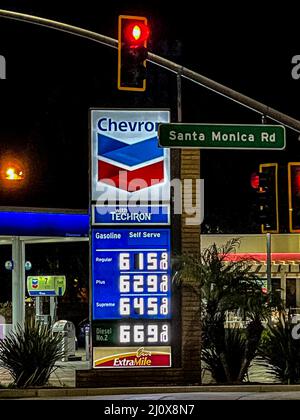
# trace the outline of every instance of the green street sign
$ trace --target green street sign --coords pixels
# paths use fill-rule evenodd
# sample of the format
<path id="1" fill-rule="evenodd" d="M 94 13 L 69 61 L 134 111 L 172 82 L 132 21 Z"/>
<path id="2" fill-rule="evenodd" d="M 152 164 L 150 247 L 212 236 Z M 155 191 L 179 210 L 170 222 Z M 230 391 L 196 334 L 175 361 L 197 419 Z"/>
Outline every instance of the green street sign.
<path id="1" fill-rule="evenodd" d="M 165 123 L 159 125 L 158 133 L 159 143 L 160 147 L 175 148 L 232 149 L 255 150 L 259 149 L 276 150 L 281 150 L 285 148 L 286 144 L 285 127 L 278 125 L 246 125 L 240 124 L 236 125 L 224 124 L 199 124 Z"/>

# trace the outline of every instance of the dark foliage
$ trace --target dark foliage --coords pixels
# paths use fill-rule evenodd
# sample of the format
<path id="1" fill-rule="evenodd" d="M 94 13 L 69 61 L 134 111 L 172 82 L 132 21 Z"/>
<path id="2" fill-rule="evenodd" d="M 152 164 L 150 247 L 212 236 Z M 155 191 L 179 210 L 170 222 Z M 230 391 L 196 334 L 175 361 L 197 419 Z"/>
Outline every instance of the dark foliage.
<path id="1" fill-rule="evenodd" d="M 287 384 L 293 384 L 300 383 L 300 339 L 294 339 L 298 336 L 295 333 L 298 327 L 286 321 L 282 318 L 280 322 L 276 325 L 270 325 L 263 336 L 263 338 L 259 349 L 260 363 L 261 365 L 266 367 L 269 373 L 281 382 Z"/>
<path id="2" fill-rule="evenodd" d="M 55 362 L 62 358 L 61 343 L 62 338 L 59 335 L 53 336 L 50 328 L 44 325 L 28 322 L 24 328 L 18 326 L 15 331 L 11 333 L 2 341 L 0 339 L 0 366 L 8 370 L 12 376 L 13 380 L 13 385 L 19 388 L 23 388 L 37 386 L 43 386 L 47 383 L 52 372 L 56 370 Z"/>

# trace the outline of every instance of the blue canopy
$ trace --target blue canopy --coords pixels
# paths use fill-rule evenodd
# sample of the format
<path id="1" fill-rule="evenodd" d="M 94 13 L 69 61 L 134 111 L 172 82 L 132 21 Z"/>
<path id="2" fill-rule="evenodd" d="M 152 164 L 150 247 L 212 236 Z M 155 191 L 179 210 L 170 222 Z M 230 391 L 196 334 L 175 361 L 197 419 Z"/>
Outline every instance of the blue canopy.
<path id="1" fill-rule="evenodd" d="M 74 236 L 83 237 L 88 236 L 89 232 L 89 215 L 85 214 L 57 212 L 29 211 L 0 211 L 0 235 L 11 236 L 57 236 L 70 237 Z"/>

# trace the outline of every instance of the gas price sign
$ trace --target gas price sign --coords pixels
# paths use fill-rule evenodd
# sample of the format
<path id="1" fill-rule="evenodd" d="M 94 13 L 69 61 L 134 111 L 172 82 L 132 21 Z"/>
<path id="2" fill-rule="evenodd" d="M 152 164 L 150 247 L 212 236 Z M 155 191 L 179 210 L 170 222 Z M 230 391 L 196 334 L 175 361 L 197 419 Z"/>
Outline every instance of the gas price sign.
<path id="1" fill-rule="evenodd" d="M 131 353 L 139 352 L 141 346 L 168 346 L 170 342 L 171 314 L 170 244 L 170 229 L 100 229 L 92 229 L 92 274 L 93 304 L 93 344 L 97 347 L 127 347 L 131 349 Z M 138 346 L 134 351 L 131 346 Z M 105 354 L 107 359 L 107 348 Z"/>

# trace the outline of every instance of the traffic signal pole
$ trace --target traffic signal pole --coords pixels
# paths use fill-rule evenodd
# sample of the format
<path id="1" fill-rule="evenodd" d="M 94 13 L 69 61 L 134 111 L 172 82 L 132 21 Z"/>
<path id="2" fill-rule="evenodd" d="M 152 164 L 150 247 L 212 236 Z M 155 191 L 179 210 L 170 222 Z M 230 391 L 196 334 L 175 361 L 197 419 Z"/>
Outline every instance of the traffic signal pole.
<path id="1" fill-rule="evenodd" d="M 266 233 L 267 251 L 267 289 L 268 293 L 270 293 L 272 289 L 271 278 L 271 233 Z"/>
<path id="2" fill-rule="evenodd" d="M 238 92 L 230 88 L 176 63 L 149 52 L 148 55 L 148 61 L 153 63 L 187 79 L 235 102 L 266 117 L 300 133 L 300 121 L 293 118 L 264 104 Z M 113 48 L 118 48 L 118 40 L 79 27 L 48 19 L 21 13 L 0 9 L 0 17 L 21 21 L 38 25 L 57 30 L 94 41 Z"/>
<path id="3" fill-rule="evenodd" d="M 177 121 L 178 123 L 182 122 L 182 83 L 181 74 L 179 71 L 177 74 Z"/>

